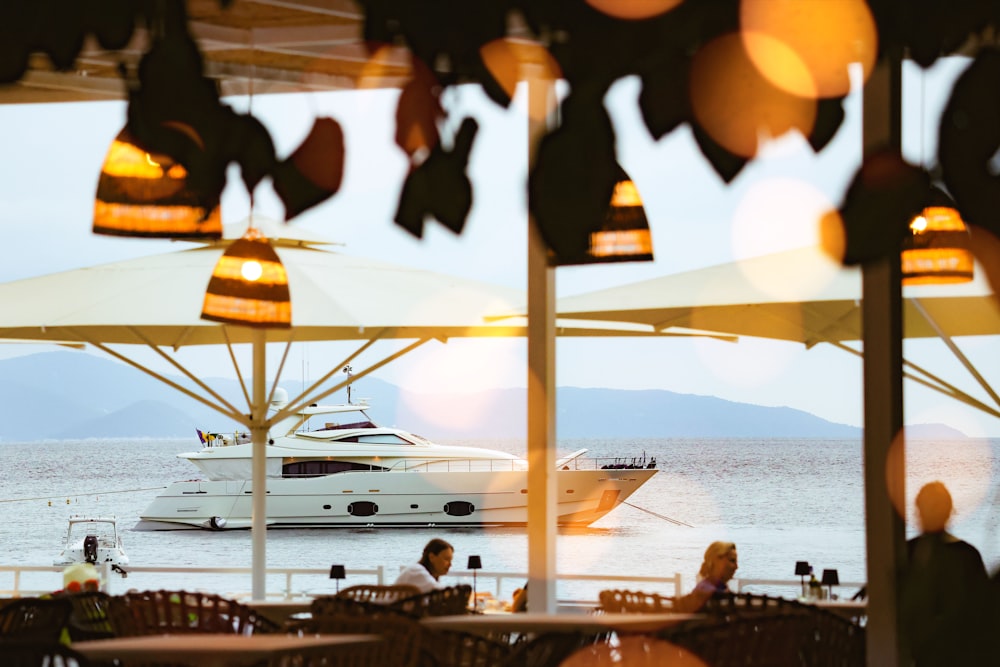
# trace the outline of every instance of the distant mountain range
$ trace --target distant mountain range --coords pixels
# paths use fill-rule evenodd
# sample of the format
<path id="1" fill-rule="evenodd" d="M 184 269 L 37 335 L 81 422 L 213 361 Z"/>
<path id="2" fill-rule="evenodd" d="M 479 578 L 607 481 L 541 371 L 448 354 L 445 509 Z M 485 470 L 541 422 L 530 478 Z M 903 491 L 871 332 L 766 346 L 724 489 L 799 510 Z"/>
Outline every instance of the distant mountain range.
<path id="1" fill-rule="evenodd" d="M 121 437 L 195 437 L 195 429 L 231 431 L 236 425 L 195 400 L 122 363 L 80 351 L 54 351 L 0 360 L 0 441 Z M 562 387 L 557 392 L 557 434 L 559 438 L 669 437 L 738 438 L 861 438 L 859 427 L 830 422 L 809 413 L 786 407 L 768 407 L 662 390 L 628 390 Z M 369 412 L 378 423 L 398 426 L 434 439 L 526 437 L 526 389 L 514 388 L 464 394 L 417 394 L 368 376 L 352 385 L 353 400 L 367 399 L 373 408 Z M 242 392 L 234 379 L 205 378 L 207 384 L 238 406 L 243 405 Z M 962 437 L 961 433 L 940 425 L 918 425 L 910 434 L 917 437 Z M 282 382 L 291 395 L 300 389 L 298 381 Z M 180 385 L 191 386 L 185 378 L 168 376 Z M 345 395 L 334 395 L 327 402 L 346 402 Z"/>

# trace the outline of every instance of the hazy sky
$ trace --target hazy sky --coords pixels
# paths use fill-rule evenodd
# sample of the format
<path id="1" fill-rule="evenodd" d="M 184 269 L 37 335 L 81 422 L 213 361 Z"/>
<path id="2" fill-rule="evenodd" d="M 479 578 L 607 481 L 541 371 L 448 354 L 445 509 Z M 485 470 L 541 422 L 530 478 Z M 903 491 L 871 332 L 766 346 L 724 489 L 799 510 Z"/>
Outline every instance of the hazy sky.
<path id="1" fill-rule="evenodd" d="M 430 221 L 423 240 L 416 240 L 392 222 L 407 162 L 392 142 L 395 93 L 380 92 L 269 96 L 228 100 L 242 112 L 249 104 L 273 135 L 280 158 L 289 154 L 306 135 L 315 116 L 330 115 L 344 125 L 348 168 L 339 194 L 291 223 L 343 243 L 345 252 L 515 286 L 525 286 L 527 130 L 521 95 L 507 111 L 492 104 L 475 87 L 449 91 L 444 100 L 456 124 L 468 113 L 481 120 L 471 162 L 475 204 L 461 237 Z M 562 268 L 557 271 L 557 293 L 566 295 L 815 243 L 815 215 L 839 202 L 860 160 L 860 99 L 849 99 L 847 121 L 826 151 L 816 156 L 800 137 L 786 137 L 773 143 L 727 187 L 699 154 L 686 126 L 654 143 L 636 110 L 637 81 L 624 79 L 611 92 L 607 101 L 616 127 L 620 162 L 639 186 L 654 236 L 655 263 Z M 96 236 L 90 232 L 93 201 L 99 170 L 110 142 L 125 122 L 122 102 L 0 107 L 0 142 L 7 167 L 0 183 L 0 216 L 5 234 L 0 272 L 3 281 L 179 248 L 177 243 Z M 559 386 L 659 388 L 762 404 L 794 406 L 834 421 L 861 425 L 861 361 L 834 348 L 805 350 L 795 344 L 745 339 L 736 344 L 703 340 L 616 339 L 559 340 L 557 358 Z M 526 384 L 523 339 L 433 343 L 378 373 L 380 377 L 419 392 L 432 393 Z M 945 62 L 931 74 L 909 73 L 905 128 L 909 159 L 930 161 L 942 99 L 940 82 L 954 77 L 963 63 Z M 981 416 L 910 382 L 906 385 L 907 422 L 945 422 L 972 435 L 1000 435 L 1000 420 Z M 290 357 L 291 376 L 315 378 L 340 361 L 348 345 L 319 343 L 298 348 Z M 905 352 L 980 397 L 964 370 L 941 354 L 941 342 L 907 342 Z M 223 200 L 223 221 L 238 222 L 249 213 L 249 196 L 234 170 Z M 204 376 L 234 374 L 223 350 L 193 350 L 182 354 Z M 991 378 L 1000 377 L 992 338 L 959 340 L 962 349 Z M 257 189 L 254 212 L 281 220 L 284 211 L 266 182 Z M 0 356 L 39 350 L 34 346 L 0 346 Z"/>

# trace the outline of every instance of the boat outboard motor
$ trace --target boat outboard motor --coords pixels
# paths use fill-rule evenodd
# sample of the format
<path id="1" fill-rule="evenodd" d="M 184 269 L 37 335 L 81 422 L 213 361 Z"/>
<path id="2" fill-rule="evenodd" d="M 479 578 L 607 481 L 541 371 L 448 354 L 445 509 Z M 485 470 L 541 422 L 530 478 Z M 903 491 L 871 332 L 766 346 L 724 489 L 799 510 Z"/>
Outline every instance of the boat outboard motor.
<path id="1" fill-rule="evenodd" d="M 88 535 L 84 537 L 83 548 L 84 558 L 86 562 L 93 564 L 97 562 L 98 552 L 98 539 L 96 535 Z"/>

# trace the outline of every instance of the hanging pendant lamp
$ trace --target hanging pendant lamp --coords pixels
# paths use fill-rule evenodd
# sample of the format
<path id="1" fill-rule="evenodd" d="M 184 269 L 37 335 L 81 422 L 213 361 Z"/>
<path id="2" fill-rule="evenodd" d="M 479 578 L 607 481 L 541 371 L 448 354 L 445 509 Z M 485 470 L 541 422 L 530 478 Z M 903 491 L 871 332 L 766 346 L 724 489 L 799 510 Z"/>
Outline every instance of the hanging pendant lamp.
<path id="1" fill-rule="evenodd" d="M 633 181 L 621 167 L 616 165 L 617 174 L 612 196 L 601 228 L 591 233 L 586 253 L 582 256 L 560 262 L 559 265 L 570 265 L 634 261 L 653 261 L 652 237 L 640 194 Z"/>
<path id="2" fill-rule="evenodd" d="M 901 257 L 903 285 L 947 284 L 970 282 L 974 276 L 974 258 L 970 246 L 970 234 L 959 213 L 948 195 L 938 188 L 933 188 L 926 207 L 911 220 L 909 227 L 911 233 L 904 239 Z"/>
<path id="3" fill-rule="evenodd" d="M 154 238 L 222 238 L 221 212 L 218 206 L 209 212 L 205 210 L 187 184 L 187 173 L 184 167 L 165 155 L 149 153 L 139 146 L 125 127 L 112 142 L 100 174 L 94 208 L 93 232 L 100 234 Z"/>
<path id="4" fill-rule="evenodd" d="M 291 307 L 287 273 L 280 259 L 268 240 L 256 228 L 250 227 L 243 237 L 233 243 L 220 258 L 213 271 L 206 293 L 201 318 L 212 321 L 263 328 L 287 328 L 291 326 Z"/>

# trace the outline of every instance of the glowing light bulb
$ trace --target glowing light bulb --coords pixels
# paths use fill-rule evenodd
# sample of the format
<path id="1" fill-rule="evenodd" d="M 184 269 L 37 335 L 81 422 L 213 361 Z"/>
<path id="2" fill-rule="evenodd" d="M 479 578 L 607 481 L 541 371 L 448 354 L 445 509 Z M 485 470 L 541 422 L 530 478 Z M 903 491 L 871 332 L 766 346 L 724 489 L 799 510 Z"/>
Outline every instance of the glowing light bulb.
<path id="1" fill-rule="evenodd" d="M 260 262 L 253 260 L 249 260 L 244 262 L 241 268 L 241 274 L 245 280 L 252 282 L 259 280 L 263 271 Z"/>

